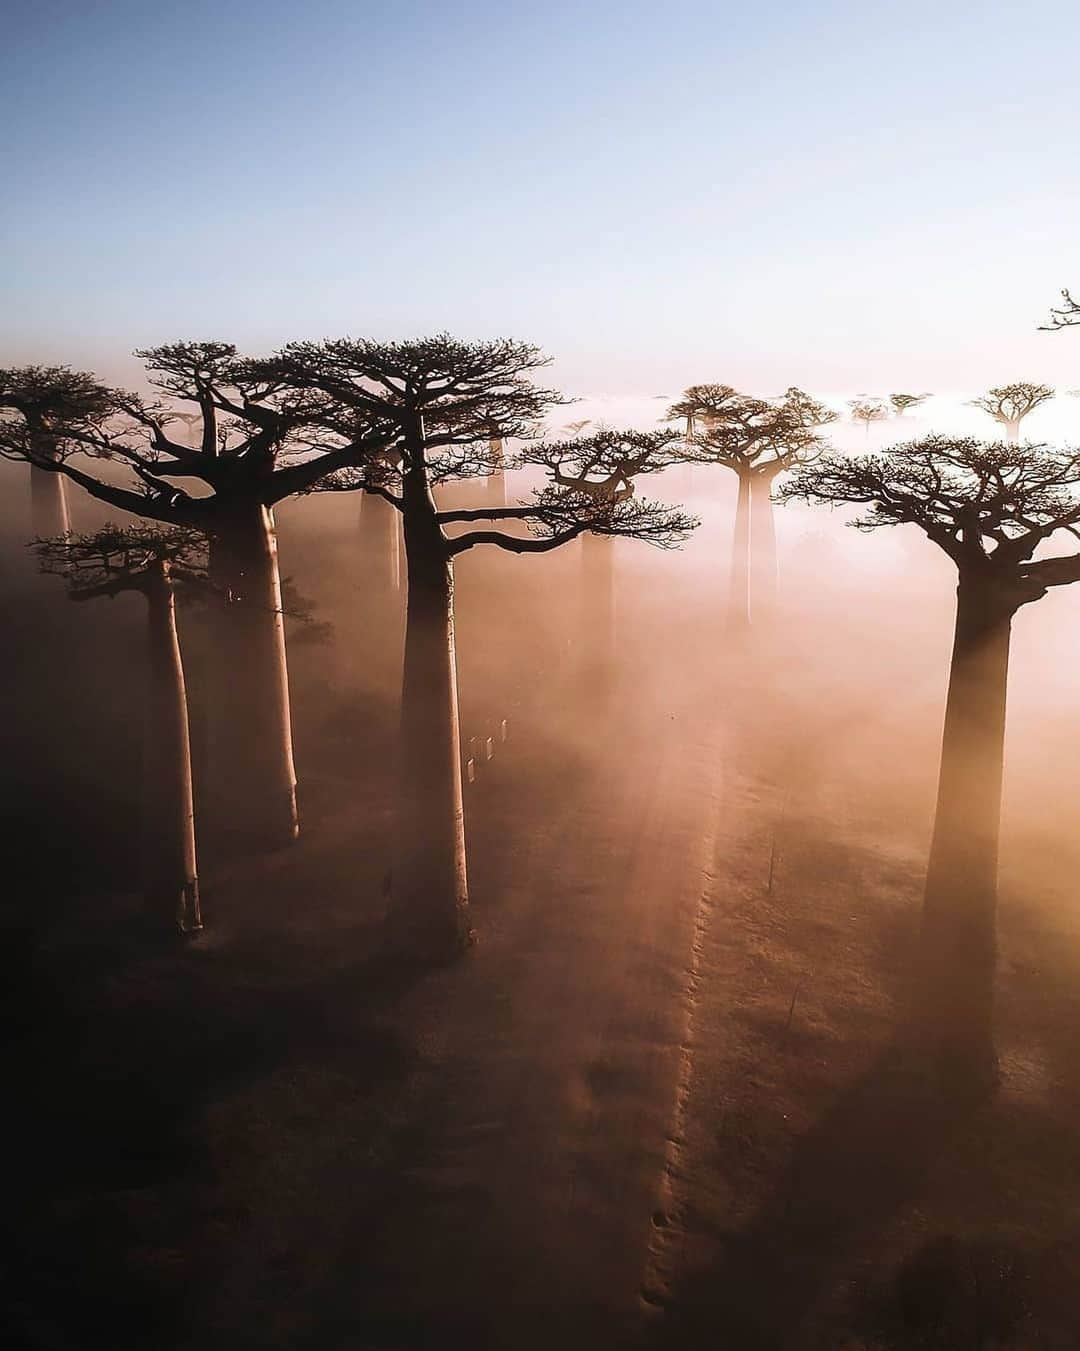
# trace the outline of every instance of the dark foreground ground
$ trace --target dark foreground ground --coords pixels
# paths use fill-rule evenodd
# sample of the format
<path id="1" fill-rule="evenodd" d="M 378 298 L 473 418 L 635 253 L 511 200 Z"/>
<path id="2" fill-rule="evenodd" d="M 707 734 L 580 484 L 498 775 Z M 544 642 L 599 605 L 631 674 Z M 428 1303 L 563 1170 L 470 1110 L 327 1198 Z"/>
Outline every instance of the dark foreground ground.
<path id="1" fill-rule="evenodd" d="M 457 967 L 425 972 L 390 966 L 379 955 L 395 718 L 388 684 L 357 679 L 357 634 L 293 647 L 306 835 L 294 850 L 256 860 L 232 858 L 208 834 L 203 865 L 207 932 L 182 950 L 147 951 L 127 878 L 139 724 L 124 711 L 129 615 L 107 617 L 114 662 L 102 673 L 77 635 L 67 663 L 41 662 L 48 624 L 12 598 L 3 616 L 22 653 L 8 687 L 38 689 L 35 719 L 7 732 L 13 777 L 7 810 L 5 1159 L 3 1345 L 32 1348 L 626 1348 L 1073 1348 L 1080 1344 L 1080 1061 L 1076 1054 L 1080 936 L 1073 887 L 1080 851 L 1061 821 L 1013 816 L 1003 867 L 999 1093 L 991 1103 L 961 1105 L 906 1078 L 889 1047 L 917 922 L 941 689 L 884 703 L 859 693 L 864 673 L 830 666 L 819 642 L 759 641 L 751 656 L 703 657 L 702 624 L 717 596 L 675 606 L 670 588 L 642 579 L 624 613 L 623 675 L 608 702 L 581 702 L 571 643 L 541 626 L 527 680 L 474 652 L 464 574 L 460 634 L 466 735 L 508 715 L 510 737 L 472 786 L 467 803 L 477 947 Z M 87 730 L 93 708 L 109 709 L 99 745 Z M 494 579 L 494 613 L 513 610 Z M 543 582 L 573 579 L 571 559 Z"/>

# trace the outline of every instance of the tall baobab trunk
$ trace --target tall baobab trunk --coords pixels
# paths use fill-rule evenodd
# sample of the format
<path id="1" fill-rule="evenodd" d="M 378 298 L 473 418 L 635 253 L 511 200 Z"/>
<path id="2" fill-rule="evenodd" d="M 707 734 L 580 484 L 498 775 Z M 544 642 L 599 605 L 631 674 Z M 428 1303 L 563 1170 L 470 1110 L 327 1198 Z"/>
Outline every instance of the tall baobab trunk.
<path id="1" fill-rule="evenodd" d="M 980 1081 L 992 1073 L 994 1061 L 992 1020 L 996 935 L 996 906 L 1008 663 L 1013 605 L 1000 588 L 980 578 L 962 577 L 958 589 L 956 625 L 943 737 L 938 796 L 926 884 L 921 944 L 921 1006 L 915 1018 L 931 1051 L 946 1069 Z"/>
<path id="2" fill-rule="evenodd" d="M 504 459 L 503 441 L 501 437 L 491 437 L 489 443 L 494 468 L 487 478 L 487 497 L 489 506 L 506 506 L 505 464 Z"/>
<path id="3" fill-rule="evenodd" d="M 751 482 L 750 578 L 751 612 L 755 624 L 768 620 L 775 612 L 777 589 L 777 557 L 774 506 L 771 497 L 774 475 L 767 473 L 756 473 Z"/>
<path id="4" fill-rule="evenodd" d="M 70 521 L 66 493 L 64 474 L 30 465 L 30 472 L 32 532 L 35 538 L 46 539 L 68 534 L 70 530 Z"/>
<path id="5" fill-rule="evenodd" d="M 197 870 L 189 731 L 185 682 L 175 620 L 175 603 L 166 561 L 158 562 L 147 579 L 149 675 L 147 689 L 143 785 L 143 874 L 144 902 L 149 919 L 159 928 L 185 934 L 202 928 Z"/>
<path id="6" fill-rule="evenodd" d="M 1020 419 L 1007 419 L 1004 423 L 1006 443 L 1010 445 L 1017 445 L 1019 442 L 1020 430 Z"/>
<path id="7" fill-rule="evenodd" d="M 287 661 L 275 530 L 272 511 L 257 501 L 241 500 L 214 520 L 210 559 L 211 578 L 224 602 L 219 609 L 214 657 L 216 669 L 211 691 L 211 755 L 219 809 L 228 814 L 222 824 L 227 832 L 249 844 L 270 847 L 286 844 L 298 836 L 298 822 Z"/>
<path id="8" fill-rule="evenodd" d="M 614 553 L 614 541 L 611 537 L 587 532 L 582 536 L 582 569 L 580 599 L 580 645 L 583 683 L 586 693 L 602 695 L 612 688 L 617 667 L 616 646 L 616 615 Z"/>
<path id="9" fill-rule="evenodd" d="M 405 472 L 403 484 L 405 542 L 408 590 L 399 747 L 399 773 L 391 902 L 387 920 L 390 944 L 400 951 L 426 959 L 442 960 L 458 953 L 470 942 L 453 605 L 453 565 L 437 520 L 435 504 L 422 467 Z"/>
<path id="10" fill-rule="evenodd" d="M 733 541 L 728 603 L 728 625 L 734 632 L 745 630 L 750 624 L 749 575 L 751 480 L 748 474 L 738 473 L 738 490 Z"/>
<path id="11" fill-rule="evenodd" d="M 400 556 L 400 514 L 391 503 L 373 493 L 363 492 L 360 496 L 360 516 L 365 582 L 375 594 L 384 596 L 398 591 L 401 583 Z"/>

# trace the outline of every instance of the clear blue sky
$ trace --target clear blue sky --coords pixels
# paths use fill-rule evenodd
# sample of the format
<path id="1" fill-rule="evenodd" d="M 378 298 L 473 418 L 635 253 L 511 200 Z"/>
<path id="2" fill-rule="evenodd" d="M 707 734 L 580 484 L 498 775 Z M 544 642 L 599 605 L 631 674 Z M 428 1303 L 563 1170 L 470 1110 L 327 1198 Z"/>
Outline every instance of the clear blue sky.
<path id="1" fill-rule="evenodd" d="M 279 0 L 8 0 L 0 63 L 4 182 L 1 360 L 62 359 L 116 374 L 132 346 L 179 337 L 227 336 L 252 349 L 322 334 L 510 333 L 539 342 L 559 358 L 558 374 L 571 389 L 652 393 L 700 379 L 858 389 L 905 384 L 949 390 L 1026 377 L 1080 385 L 1080 335 L 1033 332 L 1061 285 L 1080 287 L 1080 99 L 1076 79 L 1080 6 L 1068 0 L 982 5 L 962 0 L 728 4 L 697 0 L 566 3 Z"/>

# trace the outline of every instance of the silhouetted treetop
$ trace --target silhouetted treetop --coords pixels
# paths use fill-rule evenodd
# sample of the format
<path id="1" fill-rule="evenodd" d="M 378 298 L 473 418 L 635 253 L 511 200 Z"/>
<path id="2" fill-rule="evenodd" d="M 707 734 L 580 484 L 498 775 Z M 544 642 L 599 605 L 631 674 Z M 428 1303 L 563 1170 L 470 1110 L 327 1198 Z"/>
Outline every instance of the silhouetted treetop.
<path id="1" fill-rule="evenodd" d="M 928 393 L 913 394 L 900 392 L 889 395 L 889 401 L 898 416 L 902 416 L 911 409 L 919 406 L 931 397 Z"/>
<path id="2" fill-rule="evenodd" d="M 547 409 L 565 401 L 557 392 L 536 386 L 530 376 L 551 363 L 534 345 L 508 339 L 468 343 L 443 334 L 416 340 L 381 343 L 366 338 L 293 343 L 259 369 L 299 389 L 319 390 L 342 410 L 375 423 L 391 425 L 406 472 L 414 460 L 422 464 L 433 482 L 492 472 L 498 458 L 492 439 L 527 439 L 538 435 L 538 423 Z"/>
<path id="3" fill-rule="evenodd" d="M 1039 326 L 1042 331 L 1054 331 L 1062 328 L 1080 325 L 1080 302 L 1073 299 L 1068 288 L 1061 291 L 1061 305 L 1055 308 L 1051 308 L 1049 324 Z"/>
<path id="4" fill-rule="evenodd" d="M 50 460 L 65 449 L 65 433 L 85 432 L 98 425 L 115 410 L 113 393 L 87 372 L 72 371 L 69 367 L 32 365 L 18 368 L 0 368 L 0 454 L 6 458 L 26 461 L 36 454 Z"/>
<path id="5" fill-rule="evenodd" d="M 155 570 L 155 565 L 168 563 L 170 576 L 175 580 L 202 585 L 207 585 L 207 539 L 201 531 L 180 527 L 138 526 L 127 528 L 109 523 L 97 532 L 34 542 L 33 548 L 42 572 L 64 576 L 73 599 L 81 600 L 145 589 Z"/>
<path id="6" fill-rule="evenodd" d="M 207 523 L 220 504 L 241 495 L 270 507 L 290 494 L 307 491 L 323 475 L 387 444 L 386 429 L 353 420 L 350 436 L 327 426 L 324 414 L 330 401 L 318 391 L 294 388 L 273 378 L 224 342 L 177 342 L 141 351 L 152 383 L 167 399 L 150 402 L 131 392 L 105 389 L 88 376 L 73 375 L 64 368 L 39 368 L 33 384 L 34 406 L 47 408 L 50 444 L 44 448 L 24 412 L 22 422 L 9 418 L 0 423 L 0 453 L 65 475 L 108 504 L 165 523 Z M 102 479 L 72 459 L 80 455 L 123 463 L 137 480 L 127 486 Z M 201 424 L 199 443 L 193 447 L 173 435 L 176 422 Z M 21 413 L 29 401 L 15 390 L 7 404 Z M 189 492 L 185 485 L 193 481 L 208 486 L 212 493 Z"/>
<path id="7" fill-rule="evenodd" d="M 821 452 L 825 442 L 817 430 L 837 418 L 833 410 L 795 386 L 788 389 L 781 399 L 771 400 L 744 395 L 725 385 L 692 386 L 685 398 L 696 407 L 695 422 L 702 429 L 691 434 L 681 457 L 695 462 L 721 464 L 741 474 L 776 474 Z"/>
<path id="8" fill-rule="evenodd" d="M 1021 381 L 989 389 L 987 393 L 969 401 L 969 405 L 985 412 L 1003 425 L 1016 424 L 1041 404 L 1054 396 L 1054 389 L 1046 385 Z"/>
<path id="9" fill-rule="evenodd" d="M 528 501 L 514 505 L 466 507 L 433 511 L 438 526 L 517 520 L 528 527 L 531 539 L 494 530 L 474 530 L 445 540 L 450 557 L 483 543 L 519 553 L 546 552 L 587 533 L 636 538 L 670 549 L 682 543 L 699 523 L 695 517 L 657 503 L 634 500 L 633 476 L 657 471 L 685 457 L 678 436 L 673 433 L 603 430 L 591 437 L 529 446 L 508 461 L 508 468 L 530 464 L 547 469 L 549 482 Z M 407 503 L 396 483 L 401 474 L 374 458 L 359 468 L 337 472 L 322 487 L 344 490 L 364 489 L 403 511 Z"/>
<path id="10" fill-rule="evenodd" d="M 799 470 L 779 491 L 780 500 L 802 500 L 830 504 L 867 504 L 870 512 L 850 523 L 862 531 L 909 522 L 918 526 L 962 569 L 1005 570 L 1015 581 L 1036 584 L 1036 590 L 1075 579 L 1080 556 L 1030 562 L 1040 544 L 1061 529 L 1080 538 L 1080 453 L 1033 445 L 1027 447 L 937 435 L 895 446 L 883 453 L 846 458 L 832 453 Z"/>
<path id="11" fill-rule="evenodd" d="M 880 400 L 860 398 L 848 401 L 852 421 L 860 422 L 867 426 L 873 422 L 886 419 L 888 415 L 888 409 Z"/>
<path id="12" fill-rule="evenodd" d="M 655 473 L 686 459 L 685 449 L 681 438 L 673 431 L 641 432 L 602 428 L 591 436 L 546 443 L 540 446 L 526 448 L 519 456 L 519 463 L 538 465 L 548 469 L 553 484 L 601 500 L 613 501 L 634 495 L 634 479 L 639 475 Z"/>

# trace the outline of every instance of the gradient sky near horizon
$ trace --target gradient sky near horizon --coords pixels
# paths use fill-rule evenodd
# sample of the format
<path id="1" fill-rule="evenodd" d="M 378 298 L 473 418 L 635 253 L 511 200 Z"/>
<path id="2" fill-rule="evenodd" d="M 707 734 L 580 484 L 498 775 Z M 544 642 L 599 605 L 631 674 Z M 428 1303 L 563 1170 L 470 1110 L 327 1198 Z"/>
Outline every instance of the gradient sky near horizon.
<path id="1" fill-rule="evenodd" d="M 710 378 L 765 392 L 796 382 L 812 388 L 966 390 L 1018 377 L 1080 386 L 1080 333 L 1037 333 L 1061 286 L 1080 288 L 1080 94 L 1072 70 L 1080 43 L 1080 7 L 1070 0 L 996 4 L 824 0 L 808 5 L 594 0 L 591 4 L 404 0 L 192 0 L 174 5 L 130 0 L 8 0 L 0 73 L 4 179 L 1 362 L 62 361 L 96 367 L 107 379 L 129 374 L 131 348 L 178 337 L 228 337 L 248 350 L 337 333 L 406 336 L 443 329 L 468 337 L 513 333 L 555 354 L 559 380 L 571 391 L 652 394 Z"/>

